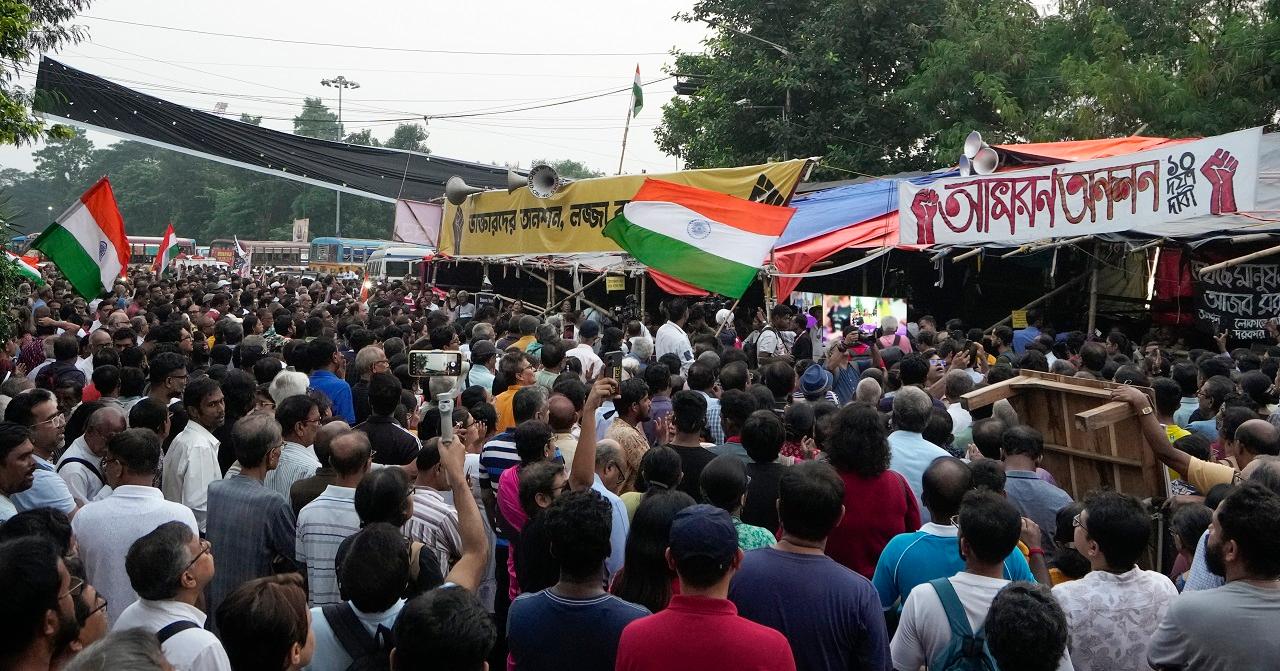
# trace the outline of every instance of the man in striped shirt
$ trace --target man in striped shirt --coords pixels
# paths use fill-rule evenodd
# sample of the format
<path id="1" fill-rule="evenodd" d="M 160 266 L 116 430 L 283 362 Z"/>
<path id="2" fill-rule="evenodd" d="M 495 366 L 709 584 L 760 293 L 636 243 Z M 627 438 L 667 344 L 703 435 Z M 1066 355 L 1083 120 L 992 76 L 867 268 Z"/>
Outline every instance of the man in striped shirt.
<path id="1" fill-rule="evenodd" d="M 447 572 L 449 567 L 461 557 L 462 551 L 457 510 L 445 500 L 441 492 L 450 491 L 450 483 L 441 460 L 438 438 L 432 438 L 425 443 L 416 458 L 417 475 L 414 488 L 412 517 L 403 525 L 403 533 L 410 539 L 424 543 L 427 549 L 435 553 L 442 571 Z"/>
<path id="2" fill-rule="evenodd" d="M 275 418 L 282 428 L 284 442 L 277 467 L 266 475 L 265 485 L 288 498 L 293 484 L 297 481 L 314 476 L 321 465 L 312 447 L 321 419 L 319 407 L 313 399 L 306 395 L 295 395 L 281 400 L 275 410 Z"/>
<path id="3" fill-rule="evenodd" d="M 328 486 L 321 495 L 301 509 L 298 517 L 296 539 L 296 560 L 306 566 L 309 592 L 308 601 L 312 607 L 341 602 L 335 571 L 335 558 L 339 546 L 344 539 L 360 529 L 360 520 L 354 506 L 355 488 L 371 467 L 371 446 L 365 433 L 350 431 L 332 439 L 330 463 L 334 470 L 334 483 Z"/>

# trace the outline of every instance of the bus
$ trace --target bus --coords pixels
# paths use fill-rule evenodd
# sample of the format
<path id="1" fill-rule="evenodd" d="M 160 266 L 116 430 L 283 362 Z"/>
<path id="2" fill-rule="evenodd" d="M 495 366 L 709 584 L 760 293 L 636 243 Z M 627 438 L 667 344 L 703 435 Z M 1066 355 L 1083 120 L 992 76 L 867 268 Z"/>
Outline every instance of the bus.
<path id="1" fill-rule="evenodd" d="M 407 246 L 388 246 L 373 252 L 365 266 L 366 276 L 371 279 L 383 279 L 387 278 L 398 279 L 405 277 L 413 277 L 418 275 L 422 263 L 436 251 L 433 247 L 409 245 Z"/>
<path id="2" fill-rule="evenodd" d="M 322 273 L 360 272 L 364 270 L 365 264 L 373 252 L 391 244 L 388 240 L 370 240 L 330 237 L 316 237 L 311 243 L 308 266 L 310 270 Z"/>
<path id="3" fill-rule="evenodd" d="M 310 246 L 305 242 L 240 240 L 240 244 L 251 254 L 251 266 L 299 269 L 306 268 Z M 235 239 L 215 239 L 210 244 L 210 257 L 229 265 L 233 265 Z"/>

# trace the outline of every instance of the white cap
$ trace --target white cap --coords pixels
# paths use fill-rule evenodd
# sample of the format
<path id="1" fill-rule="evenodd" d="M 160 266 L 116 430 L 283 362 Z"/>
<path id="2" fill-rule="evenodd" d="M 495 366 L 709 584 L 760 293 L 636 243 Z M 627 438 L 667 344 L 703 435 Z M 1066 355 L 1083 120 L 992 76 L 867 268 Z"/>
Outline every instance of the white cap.
<path id="1" fill-rule="evenodd" d="M 231 285 L 230 281 L 223 279 L 225 280 L 219 280 L 216 285 L 219 288 L 225 287 Z"/>
<path id="2" fill-rule="evenodd" d="M 728 309 L 721 308 L 723 309 L 718 310 L 715 317 L 717 324 L 726 324 L 732 319 L 732 312 Z"/>

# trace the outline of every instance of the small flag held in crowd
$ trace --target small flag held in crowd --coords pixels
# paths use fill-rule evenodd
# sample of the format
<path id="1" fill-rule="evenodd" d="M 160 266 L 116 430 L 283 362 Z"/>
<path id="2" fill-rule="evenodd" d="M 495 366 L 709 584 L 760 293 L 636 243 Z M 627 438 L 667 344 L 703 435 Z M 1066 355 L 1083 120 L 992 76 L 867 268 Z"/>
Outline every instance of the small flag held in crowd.
<path id="1" fill-rule="evenodd" d="M 234 256 L 232 266 L 232 273 L 242 278 L 249 277 L 251 265 L 251 252 L 244 247 L 238 240 L 238 236 L 234 238 Z"/>
<path id="2" fill-rule="evenodd" d="M 37 285 L 43 285 L 44 281 L 38 269 L 31 264 L 22 257 L 14 254 L 6 250 L 5 254 L 9 261 L 15 265 L 17 271 L 22 278 Z"/>
<path id="3" fill-rule="evenodd" d="M 32 243 L 31 248 L 41 251 L 59 270 L 79 295 L 87 299 L 96 298 L 112 287 L 116 278 L 121 276 L 130 259 L 130 248 L 124 224 L 108 180 L 105 176 L 91 187 Z"/>
<path id="4" fill-rule="evenodd" d="M 603 234 L 642 263 L 697 287 L 732 298 L 740 298 L 755 277 L 795 212 L 793 208 L 768 205 L 704 189 L 647 178 L 631 201 L 603 228 Z"/>
<path id="5" fill-rule="evenodd" d="M 175 236 L 173 225 L 169 224 L 166 230 L 156 256 L 153 271 L 158 276 L 163 275 L 169 268 L 178 256 L 179 250 L 174 240 Z"/>

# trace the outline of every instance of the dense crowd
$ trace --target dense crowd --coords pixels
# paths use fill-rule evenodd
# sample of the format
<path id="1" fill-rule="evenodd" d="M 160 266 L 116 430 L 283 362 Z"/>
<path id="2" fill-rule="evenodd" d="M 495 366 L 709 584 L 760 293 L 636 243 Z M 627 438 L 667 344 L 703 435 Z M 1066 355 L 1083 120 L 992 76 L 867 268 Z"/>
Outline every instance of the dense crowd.
<path id="1" fill-rule="evenodd" d="M 960 320 L 857 323 L 824 338 L 821 317 L 780 305 L 755 313 L 671 297 L 654 318 L 560 305 L 549 311 L 402 280 L 361 287 L 297 276 L 156 278 L 142 271 L 120 280 L 109 295 L 86 302 L 50 271 L 47 286 L 20 286 L 0 364 L 0 576 L 0 668 L 20 671 L 374 669 L 774 670 L 897 669 L 1264 669 L 1280 661 L 1280 581 L 1280 348 L 1196 350 L 1153 331 L 1136 346 L 1118 331 L 1097 340 L 1077 331 L 1054 332 L 1033 309 L 1026 329 L 975 330 Z M 1068 494 L 1042 466 L 1047 441 L 1007 400 L 967 410 L 963 395 L 1017 376 L 1021 370 L 1116 382 L 1111 398 L 1131 405 L 1154 461 L 1168 467 L 1168 495 L 1145 500 L 1108 490 Z M 456 377 L 411 377 L 408 353 L 419 350 L 457 351 L 465 362 Z M 1171 568 L 1157 565 L 1161 544 L 1177 554 Z"/>

